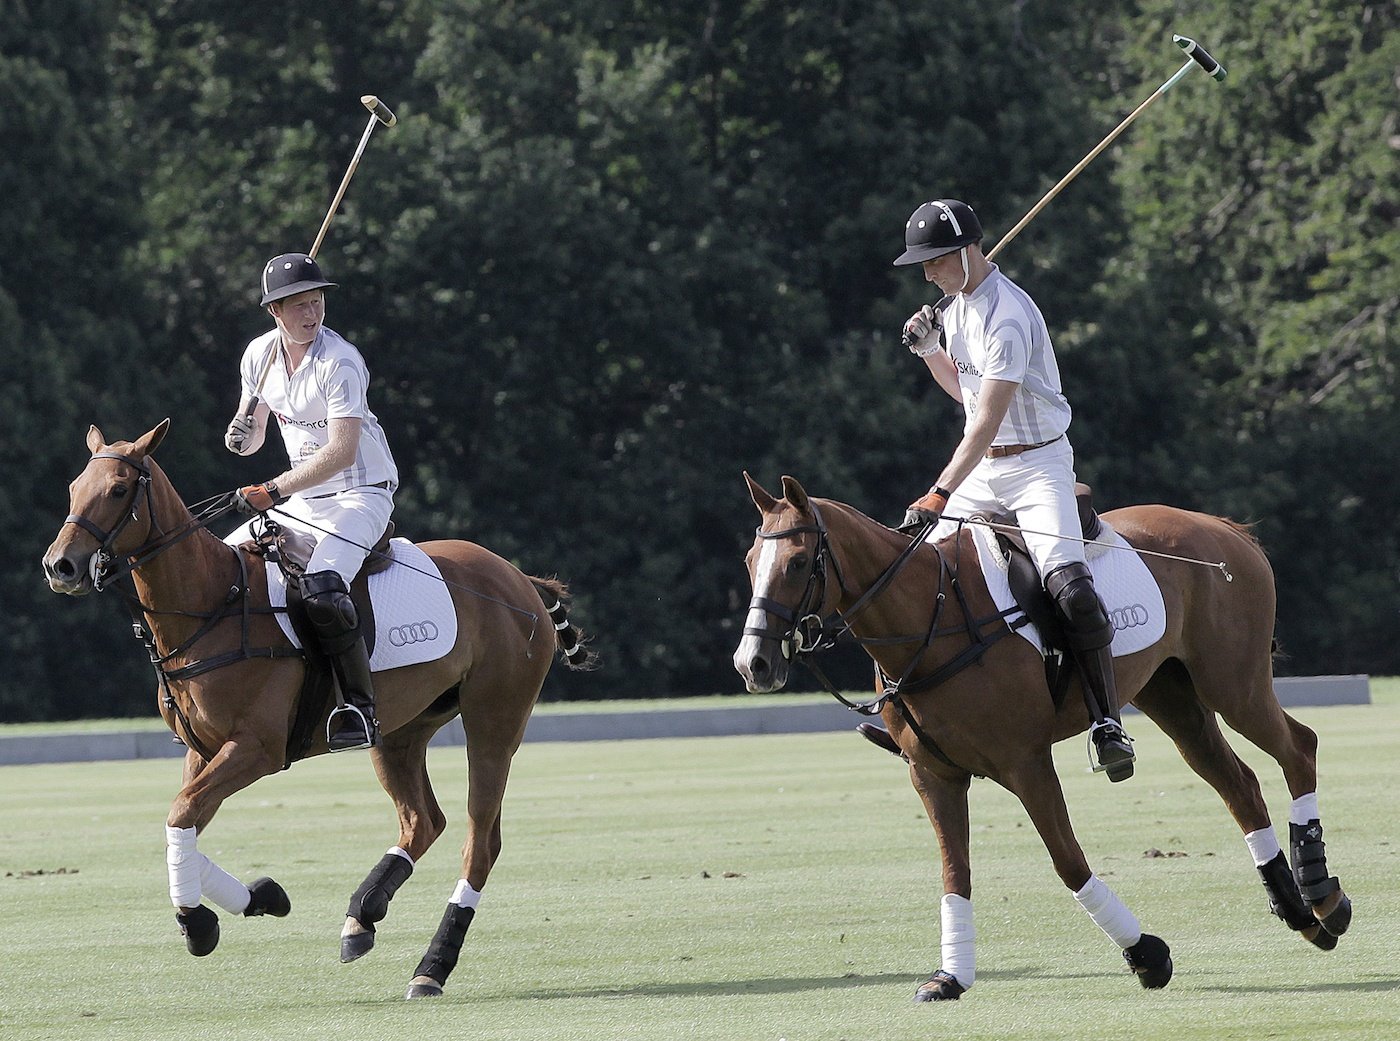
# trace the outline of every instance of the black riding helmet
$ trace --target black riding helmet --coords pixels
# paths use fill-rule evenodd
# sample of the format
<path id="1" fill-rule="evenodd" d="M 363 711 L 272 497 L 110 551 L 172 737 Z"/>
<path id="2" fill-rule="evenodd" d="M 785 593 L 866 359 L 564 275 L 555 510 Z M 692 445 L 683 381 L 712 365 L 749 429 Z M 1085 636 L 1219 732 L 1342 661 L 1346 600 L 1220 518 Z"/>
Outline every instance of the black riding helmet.
<path id="1" fill-rule="evenodd" d="M 926 202 L 917 208 L 906 223 L 905 239 L 906 249 L 893 263 L 897 266 L 919 264 L 981 241 L 983 233 L 979 220 L 970 206 L 953 198 Z"/>
<path id="2" fill-rule="evenodd" d="M 261 279 L 261 306 L 265 307 L 271 303 L 312 289 L 334 287 L 338 284 L 325 279 L 316 261 L 305 253 L 287 253 L 275 257 L 264 266 Z"/>

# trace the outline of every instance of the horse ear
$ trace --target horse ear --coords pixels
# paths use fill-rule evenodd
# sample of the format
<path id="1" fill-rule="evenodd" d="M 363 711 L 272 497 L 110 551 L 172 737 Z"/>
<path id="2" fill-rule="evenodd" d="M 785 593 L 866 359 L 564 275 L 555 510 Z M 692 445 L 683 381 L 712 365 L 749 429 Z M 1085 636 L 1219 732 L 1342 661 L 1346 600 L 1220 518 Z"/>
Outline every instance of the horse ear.
<path id="1" fill-rule="evenodd" d="M 784 495 L 789 504 L 800 511 L 806 511 L 808 507 L 808 498 L 805 491 L 797 480 L 785 474 L 782 478 L 782 484 Z"/>
<path id="2" fill-rule="evenodd" d="M 105 446 L 105 440 L 101 432 L 95 425 L 91 425 L 87 434 L 86 443 L 90 452 L 94 454 L 102 450 Z"/>
<path id="3" fill-rule="evenodd" d="M 751 477 L 748 472 L 744 471 L 743 476 L 748 486 L 749 492 L 755 504 L 761 512 L 766 513 L 773 512 L 777 504 L 777 500 Z"/>
<path id="4" fill-rule="evenodd" d="M 133 444 L 134 450 L 144 457 L 153 453 L 167 433 L 171 420 L 167 417 L 153 429 L 140 437 Z"/>

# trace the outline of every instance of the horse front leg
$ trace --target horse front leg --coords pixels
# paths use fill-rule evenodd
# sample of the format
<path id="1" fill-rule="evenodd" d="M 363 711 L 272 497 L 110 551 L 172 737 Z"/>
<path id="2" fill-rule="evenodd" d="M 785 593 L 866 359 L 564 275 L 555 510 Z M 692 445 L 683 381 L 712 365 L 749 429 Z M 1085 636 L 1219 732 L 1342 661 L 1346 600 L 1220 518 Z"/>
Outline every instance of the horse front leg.
<path id="1" fill-rule="evenodd" d="M 1143 931 L 1138 920 L 1111 888 L 1093 873 L 1072 829 L 1059 780 L 1047 746 L 1024 763 L 1002 773 L 1003 784 L 1020 799 L 1049 853 L 1056 871 L 1079 905 L 1100 928 L 1119 946 L 1127 963 L 1144 987 L 1154 989 L 1167 986 L 1173 970 L 1169 946 L 1158 937 Z"/>
<path id="2" fill-rule="evenodd" d="M 916 990 L 915 1001 L 956 1000 L 973 985 L 975 978 L 975 931 L 971 899 L 970 830 L 967 796 L 971 776 L 944 777 L 917 763 L 910 767 L 911 780 L 923 803 L 938 840 L 942 861 L 943 896 L 940 903 L 941 945 L 941 967 Z"/>
<path id="3" fill-rule="evenodd" d="M 280 760 L 268 765 L 268 756 L 259 752 L 257 744 L 245 745 L 230 739 L 209 762 L 191 748 L 185 755 L 182 789 L 174 801 L 166 822 L 167 860 L 170 899 L 176 910 L 176 919 L 191 954 L 199 958 L 211 954 L 219 942 L 219 916 L 202 902 L 205 897 L 228 912 L 248 916 L 270 914 L 281 918 L 290 912 L 290 900 L 280 885 L 265 876 L 246 886 L 197 849 L 198 834 L 209 822 L 225 798 L 280 767 Z"/>

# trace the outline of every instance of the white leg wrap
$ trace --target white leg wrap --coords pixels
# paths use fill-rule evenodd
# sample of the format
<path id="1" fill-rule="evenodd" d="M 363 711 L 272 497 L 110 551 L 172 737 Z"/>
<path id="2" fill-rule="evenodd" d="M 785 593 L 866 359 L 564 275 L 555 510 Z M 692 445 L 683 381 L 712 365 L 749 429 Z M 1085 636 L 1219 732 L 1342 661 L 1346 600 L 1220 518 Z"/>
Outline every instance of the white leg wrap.
<path id="1" fill-rule="evenodd" d="M 415 866 L 415 861 L 405 850 L 398 846 L 393 846 L 387 850 L 386 855 L 392 854 L 400 857 L 407 861 L 410 866 Z"/>
<path id="2" fill-rule="evenodd" d="M 167 858 L 170 900 L 176 908 L 186 907 L 191 908 L 200 905 L 202 892 L 201 883 L 202 871 L 201 856 L 196 847 L 196 828 L 179 829 L 166 826 Z"/>
<path id="3" fill-rule="evenodd" d="M 1091 873 L 1090 880 L 1073 896 L 1095 923 L 1121 948 L 1125 949 L 1134 945 L 1141 939 L 1142 933 L 1139 921 L 1108 886 Z"/>
<path id="4" fill-rule="evenodd" d="M 1282 851 L 1276 835 L 1272 827 L 1268 827 L 1248 833 L 1244 836 L 1244 840 L 1252 857 L 1255 866 L 1260 867 L 1270 862 Z"/>
<path id="5" fill-rule="evenodd" d="M 206 894 L 213 903 L 232 913 L 241 914 L 250 903 L 251 895 L 247 887 L 237 879 L 225 871 L 197 849 L 197 834 L 194 828 L 178 829 L 167 826 L 167 864 L 169 872 L 170 898 L 176 908 L 198 906 Z"/>
<path id="6" fill-rule="evenodd" d="M 945 894 L 941 901 L 941 968 L 955 977 L 964 988 L 971 988 L 975 980 L 975 933 L 973 907 L 970 900 L 955 894 Z"/>
<path id="7" fill-rule="evenodd" d="M 201 852 L 198 856 L 202 859 L 201 882 L 203 895 L 216 905 L 233 914 L 243 914 L 251 901 L 251 894 L 247 886 L 221 868 Z"/>
<path id="8" fill-rule="evenodd" d="M 1314 820 L 1320 820 L 1318 805 L 1317 794 L 1313 792 L 1299 797 L 1292 802 L 1290 810 L 1290 823 L 1305 826 Z"/>
<path id="9" fill-rule="evenodd" d="M 464 908 L 471 908 L 475 909 L 478 905 L 481 895 L 466 879 L 459 879 L 449 902 Z"/>

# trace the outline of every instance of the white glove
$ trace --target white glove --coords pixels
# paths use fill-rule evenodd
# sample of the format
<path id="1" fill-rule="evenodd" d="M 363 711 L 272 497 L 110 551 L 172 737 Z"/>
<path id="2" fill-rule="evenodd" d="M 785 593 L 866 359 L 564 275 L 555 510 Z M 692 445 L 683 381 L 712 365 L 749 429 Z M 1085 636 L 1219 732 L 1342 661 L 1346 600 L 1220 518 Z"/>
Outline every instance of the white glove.
<path id="1" fill-rule="evenodd" d="M 252 438 L 258 427 L 257 419 L 251 415 L 236 415 L 230 423 L 225 436 L 225 444 L 229 451 L 239 455 L 244 454 L 245 447 Z"/>
<path id="2" fill-rule="evenodd" d="M 926 357 L 939 348 L 939 337 L 942 327 L 941 312 L 929 305 L 924 305 L 920 310 L 910 317 L 903 327 L 902 342 L 915 356 Z"/>

